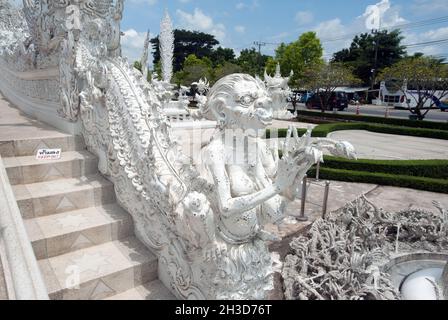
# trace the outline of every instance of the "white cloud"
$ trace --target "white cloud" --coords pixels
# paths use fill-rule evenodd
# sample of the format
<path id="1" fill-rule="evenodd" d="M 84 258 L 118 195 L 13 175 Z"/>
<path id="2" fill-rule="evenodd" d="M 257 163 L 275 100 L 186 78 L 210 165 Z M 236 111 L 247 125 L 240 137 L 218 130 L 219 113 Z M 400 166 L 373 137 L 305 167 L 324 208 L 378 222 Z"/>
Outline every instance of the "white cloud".
<path id="1" fill-rule="evenodd" d="M 156 4 L 159 1 L 157 0 L 129 0 L 129 2 L 139 4 L 147 4 L 151 6 Z"/>
<path id="2" fill-rule="evenodd" d="M 339 18 L 334 19 L 325 21 L 320 23 L 313 29 L 317 34 L 318 38 L 322 39 L 324 50 L 324 57 L 327 58 L 333 53 L 341 49 L 350 45 L 351 39 L 344 40 L 340 41 L 331 41 L 337 38 L 340 38 L 349 33 L 350 29 L 343 24 Z"/>
<path id="3" fill-rule="evenodd" d="M 129 62 L 139 61 L 141 57 L 143 50 L 144 42 L 146 38 L 146 32 L 139 32 L 134 29 L 129 29 L 124 32 L 124 36 L 122 36 L 121 40 L 122 52 L 123 56 L 127 57 Z M 152 63 L 152 59 L 153 58 L 149 57 L 150 62 Z M 155 35 L 150 34 L 150 37 L 153 37 Z"/>
<path id="4" fill-rule="evenodd" d="M 413 44 L 431 41 L 444 39 L 448 38 L 448 27 L 443 27 L 434 29 L 418 34 L 414 32 L 404 32 L 403 35 L 405 38 L 403 42 L 405 44 Z M 421 52 L 427 55 L 431 55 L 446 54 L 448 50 L 448 45 L 444 44 L 445 45 L 425 45 L 409 47 L 407 50 L 408 54 L 411 55 L 417 52 Z"/>
<path id="5" fill-rule="evenodd" d="M 325 21 L 318 24 L 314 29 L 317 33 L 318 36 L 323 39 L 332 39 L 344 34 L 347 33 L 348 29 L 346 26 L 344 26 L 339 18 L 335 18 L 335 19 Z"/>
<path id="6" fill-rule="evenodd" d="M 236 4 L 236 9 L 241 10 L 245 8 L 246 8 L 246 4 L 241 2 L 240 2 Z"/>
<path id="7" fill-rule="evenodd" d="M 425 39 L 434 40 L 439 40 L 448 38 L 448 27 L 444 27 L 437 29 L 428 31 L 423 34 L 423 38 Z"/>
<path id="8" fill-rule="evenodd" d="M 295 21 L 300 25 L 306 25 L 312 23 L 314 19 L 312 12 L 308 11 L 298 11 L 295 16 Z"/>
<path id="9" fill-rule="evenodd" d="M 246 28 L 244 26 L 238 25 L 234 27 L 234 30 L 238 33 L 245 33 Z"/>
<path id="10" fill-rule="evenodd" d="M 257 0 L 253 0 L 250 4 L 245 2 L 240 2 L 236 4 L 235 8 L 238 10 L 250 9 L 253 10 L 259 7 L 259 1 Z"/>
<path id="11" fill-rule="evenodd" d="M 422 14 L 438 13 L 439 14 L 448 12 L 448 5 L 446 0 L 414 0 L 412 6 L 411 4 L 411 9 L 415 12 Z"/>
<path id="12" fill-rule="evenodd" d="M 408 21 L 400 15 L 400 7 L 391 5 L 390 0 L 382 0 L 375 4 L 367 6 L 363 14 L 359 16 L 349 24 L 342 23 L 341 19 L 336 18 L 319 23 L 313 30 L 317 32 L 318 37 L 322 40 L 324 48 L 324 54 L 328 59 L 335 52 L 345 48 L 349 47 L 352 40 L 356 34 L 370 32 L 366 25 L 366 19 L 372 18 L 372 12 L 379 12 L 381 19 L 381 28 L 389 27 L 406 23 Z"/>
<path id="13" fill-rule="evenodd" d="M 214 23 L 213 18 L 203 13 L 201 9 L 195 8 L 193 13 L 188 13 L 179 9 L 176 12 L 177 16 L 179 17 L 180 25 L 187 29 L 200 31 L 213 34 L 220 42 L 225 39 L 226 35 L 226 29 L 224 25 L 220 23 Z"/>

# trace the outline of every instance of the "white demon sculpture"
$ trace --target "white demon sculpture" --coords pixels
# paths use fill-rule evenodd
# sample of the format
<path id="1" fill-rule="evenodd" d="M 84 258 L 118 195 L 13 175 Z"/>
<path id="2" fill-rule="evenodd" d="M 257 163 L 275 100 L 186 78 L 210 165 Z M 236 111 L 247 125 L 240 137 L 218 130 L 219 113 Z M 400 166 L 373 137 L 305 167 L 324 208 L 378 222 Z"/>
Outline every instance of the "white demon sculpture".
<path id="1" fill-rule="evenodd" d="M 266 247 L 266 240 L 275 240 L 275 237 L 264 230 L 266 223 L 279 223 L 285 216 L 285 208 L 288 202 L 296 199 L 300 182 L 310 167 L 322 158 L 322 147 L 351 158 L 355 157 L 352 146 L 346 142 L 340 143 L 329 139 L 312 141 L 309 131 L 304 137 L 298 138 L 296 130 L 290 129 L 283 150 L 283 157 L 279 159 L 277 151 L 272 152 L 260 135 L 272 121 L 272 100 L 262 82 L 248 75 L 242 74 L 233 74 L 220 79 L 209 91 L 207 103 L 203 104 L 201 112 L 204 117 L 219 122 L 219 128 L 209 143 L 202 148 L 202 175 L 212 187 L 209 193 L 202 195 L 194 192 L 185 198 L 183 220 L 178 229 L 189 239 L 194 239 L 194 246 L 199 249 L 191 251 L 189 255 L 195 269 L 202 269 L 206 279 L 213 279 L 217 298 L 265 298 L 267 290 L 272 289 L 273 261 Z M 203 259 L 209 262 L 205 265 Z"/>
<path id="2" fill-rule="evenodd" d="M 278 65 L 277 63 L 275 75 L 272 77 L 266 73 L 266 69 L 264 75 L 264 80 L 266 84 L 267 89 L 272 98 L 273 106 L 273 117 L 277 119 L 282 119 L 287 120 L 295 117 L 286 109 L 287 103 L 287 99 L 291 93 L 288 83 L 294 73 L 291 69 L 290 77 L 282 77 L 279 63 Z"/>

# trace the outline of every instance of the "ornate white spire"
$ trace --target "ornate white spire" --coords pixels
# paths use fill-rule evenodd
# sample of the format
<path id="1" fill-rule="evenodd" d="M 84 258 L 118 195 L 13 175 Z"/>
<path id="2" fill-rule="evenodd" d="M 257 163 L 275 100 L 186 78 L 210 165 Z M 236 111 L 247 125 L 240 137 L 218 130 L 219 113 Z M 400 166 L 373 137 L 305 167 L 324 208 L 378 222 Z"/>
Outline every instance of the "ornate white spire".
<path id="1" fill-rule="evenodd" d="M 281 72 L 280 65 L 281 64 L 277 63 L 276 68 L 275 77 L 281 77 Z"/>
<path id="2" fill-rule="evenodd" d="M 147 33 L 146 40 L 145 38 L 143 53 L 140 61 L 143 75 L 145 80 L 146 78 L 147 80 L 148 70 L 148 66 L 147 68 L 149 51 L 150 36 L 150 32 L 148 29 Z"/>
<path id="3" fill-rule="evenodd" d="M 173 63 L 174 41 L 174 35 L 171 20 L 169 15 L 167 11 L 165 11 L 165 15 L 161 22 L 160 26 L 160 30 L 159 43 L 161 60 L 162 68 L 163 81 L 170 82 L 172 77 L 173 71 Z"/>

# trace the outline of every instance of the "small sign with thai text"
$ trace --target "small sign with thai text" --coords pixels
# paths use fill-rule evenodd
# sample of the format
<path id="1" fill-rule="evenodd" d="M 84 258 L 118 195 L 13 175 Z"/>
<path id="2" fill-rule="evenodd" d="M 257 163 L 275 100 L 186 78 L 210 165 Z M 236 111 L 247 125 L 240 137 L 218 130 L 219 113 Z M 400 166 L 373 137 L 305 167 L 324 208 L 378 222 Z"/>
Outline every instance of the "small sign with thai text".
<path id="1" fill-rule="evenodd" d="M 61 149 L 40 149 L 37 151 L 36 158 L 38 160 L 56 160 L 60 159 L 61 155 Z"/>

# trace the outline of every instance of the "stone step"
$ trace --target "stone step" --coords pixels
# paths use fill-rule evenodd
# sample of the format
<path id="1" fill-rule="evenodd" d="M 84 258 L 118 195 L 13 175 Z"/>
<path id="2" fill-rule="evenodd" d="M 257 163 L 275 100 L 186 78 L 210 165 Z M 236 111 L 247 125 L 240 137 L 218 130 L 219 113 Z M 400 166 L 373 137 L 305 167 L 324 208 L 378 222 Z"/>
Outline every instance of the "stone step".
<path id="1" fill-rule="evenodd" d="M 152 281 L 157 278 L 157 258 L 149 251 L 136 238 L 132 237 L 124 240 L 115 241 L 84 249 L 79 250 L 47 259 L 39 260 L 38 262 L 51 299 L 60 300 L 79 300 L 104 299 L 118 294 Z"/>
<path id="2" fill-rule="evenodd" d="M 111 182 L 99 175 L 92 176 L 84 176 L 76 178 L 65 179 L 27 184 L 16 185 L 12 186 L 17 202 L 23 218 L 27 219 L 54 214 L 113 203 L 116 201 L 113 185 Z"/>
<path id="3" fill-rule="evenodd" d="M 98 207 L 93 207 L 25 220 L 25 225 L 37 259 L 43 259 L 48 258 L 112 241 L 126 238 L 133 235 L 133 224 L 131 216 L 116 204 L 111 204 Z"/>
<path id="4" fill-rule="evenodd" d="M 55 135 L 46 137 L 38 137 L 30 139 L 23 139 L 0 141 L 0 155 L 3 157 L 13 157 L 30 156 L 35 155 L 39 149 L 61 149 L 62 152 L 73 151 L 78 151 L 85 150 L 86 148 L 82 137 L 55 133 Z"/>
<path id="5" fill-rule="evenodd" d="M 160 280 L 155 280 L 118 294 L 107 298 L 104 300 L 176 300 L 176 298 L 164 285 Z"/>
<path id="6" fill-rule="evenodd" d="M 98 160 L 94 155 L 87 151 L 69 151 L 62 152 L 60 160 L 37 160 L 35 155 L 29 156 L 3 158 L 3 162 L 9 178 L 11 185 L 24 184 L 28 184 L 67 178 L 71 178 L 95 174 L 98 170 L 97 166 Z"/>

